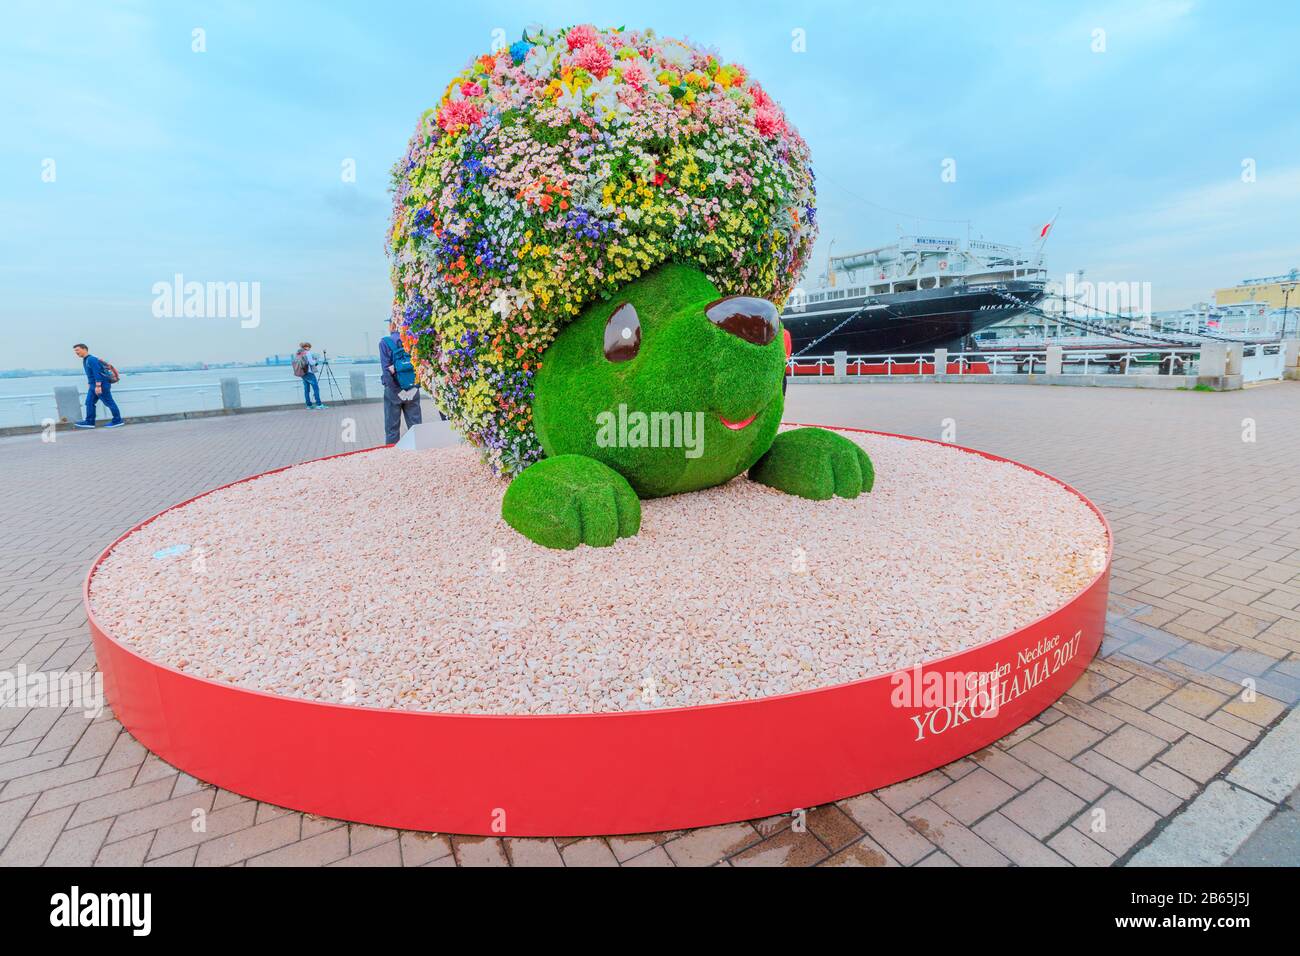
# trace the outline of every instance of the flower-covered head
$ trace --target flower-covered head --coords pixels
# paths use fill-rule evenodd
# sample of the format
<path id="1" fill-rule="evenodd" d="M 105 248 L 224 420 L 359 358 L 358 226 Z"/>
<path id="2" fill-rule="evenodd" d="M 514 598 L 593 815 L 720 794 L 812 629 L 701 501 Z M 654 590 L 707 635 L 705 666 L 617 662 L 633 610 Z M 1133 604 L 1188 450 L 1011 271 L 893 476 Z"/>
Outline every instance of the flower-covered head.
<path id="1" fill-rule="evenodd" d="M 495 471 L 512 476 L 542 455 L 532 419 L 533 380 L 558 330 L 590 304 L 663 262 L 695 263 L 723 294 L 750 294 L 782 304 L 802 273 L 816 234 L 814 187 L 807 146 L 766 91 L 740 65 L 725 63 L 716 53 L 648 32 L 583 26 L 534 33 L 506 48 L 478 57 L 450 82 L 437 106 L 423 115 L 406 154 L 393 170 L 394 211 L 390 235 L 395 316 L 423 383 L 466 438 L 482 448 Z"/>

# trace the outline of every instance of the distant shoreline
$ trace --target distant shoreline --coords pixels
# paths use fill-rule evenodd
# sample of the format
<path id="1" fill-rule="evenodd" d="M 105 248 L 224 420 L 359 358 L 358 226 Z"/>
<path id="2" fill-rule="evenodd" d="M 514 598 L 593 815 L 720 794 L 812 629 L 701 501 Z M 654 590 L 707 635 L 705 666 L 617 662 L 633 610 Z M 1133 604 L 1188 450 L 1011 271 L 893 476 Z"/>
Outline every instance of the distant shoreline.
<path id="1" fill-rule="evenodd" d="M 135 374 L 168 372 L 209 371 L 251 368 L 291 368 L 291 362 L 287 360 L 280 362 L 248 362 L 173 364 L 126 366 L 118 367 L 121 374 Z M 15 379 L 45 377 L 78 376 L 85 373 L 80 366 L 60 369 L 0 369 L 0 379 Z M 378 358 L 340 357 L 331 359 L 331 364 L 350 365 L 378 364 Z"/>

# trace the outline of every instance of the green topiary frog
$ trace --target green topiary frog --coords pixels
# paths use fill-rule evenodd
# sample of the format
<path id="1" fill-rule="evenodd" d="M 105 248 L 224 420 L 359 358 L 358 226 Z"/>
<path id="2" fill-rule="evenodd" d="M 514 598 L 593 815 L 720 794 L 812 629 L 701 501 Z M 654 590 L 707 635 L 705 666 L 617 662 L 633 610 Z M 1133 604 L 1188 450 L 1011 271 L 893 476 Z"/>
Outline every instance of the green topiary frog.
<path id="1" fill-rule="evenodd" d="M 580 544 L 606 546 L 638 532 L 641 520 L 640 500 L 721 485 L 748 470 L 750 480 L 808 499 L 853 498 L 872 489 L 874 473 L 868 454 L 848 438 L 819 428 L 802 428 L 777 434 L 783 410 L 781 383 L 786 363 L 777 307 L 764 299 L 742 296 L 723 297 L 702 272 L 691 265 L 668 263 L 625 285 L 615 297 L 589 306 L 548 346 L 534 384 L 533 423 L 546 456 L 515 476 L 503 499 L 502 518 L 537 544 L 570 550 Z"/>

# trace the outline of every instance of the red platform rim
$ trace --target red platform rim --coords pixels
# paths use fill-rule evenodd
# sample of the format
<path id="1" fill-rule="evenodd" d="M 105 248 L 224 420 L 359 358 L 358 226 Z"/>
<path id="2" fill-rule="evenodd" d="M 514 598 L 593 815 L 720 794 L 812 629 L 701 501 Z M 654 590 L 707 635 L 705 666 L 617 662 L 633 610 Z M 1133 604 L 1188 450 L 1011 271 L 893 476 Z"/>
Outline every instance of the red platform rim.
<path id="1" fill-rule="evenodd" d="M 600 718 L 623 718 L 650 713 L 692 712 L 803 697 L 888 679 L 899 671 L 877 674 L 851 681 L 781 694 L 704 704 L 622 711 L 578 712 L 558 714 L 486 714 L 470 712 L 369 707 L 365 705 L 327 702 L 276 694 L 192 674 L 146 657 L 120 641 L 99 624 L 94 614 L 90 593 L 92 580 L 98 568 L 118 545 L 135 532 L 172 511 L 177 510 L 218 491 L 273 475 L 303 465 L 382 450 L 394 446 L 378 445 L 282 466 L 215 487 L 169 507 L 141 521 L 123 533 L 101 552 L 91 566 L 83 582 L 83 600 L 90 630 L 99 632 L 122 652 L 138 659 L 149 666 L 185 679 L 244 694 L 324 708 L 386 713 L 513 721 L 562 720 Z M 941 445 L 991 460 L 1011 464 L 1054 482 L 1082 501 L 1101 522 L 1106 537 L 1106 561 L 1101 571 L 1065 603 L 1015 630 L 978 644 L 934 658 L 928 658 L 909 666 L 935 667 L 979 648 L 1003 642 L 1036 628 L 1080 599 L 1108 574 L 1113 556 L 1113 534 L 1107 519 L 1091 500 L 1060 478 L 1029 465 L 987 451 L 921 437 L 861 428 L 790 422 L 782 422 L 785 427 L 813 427 Z"/>

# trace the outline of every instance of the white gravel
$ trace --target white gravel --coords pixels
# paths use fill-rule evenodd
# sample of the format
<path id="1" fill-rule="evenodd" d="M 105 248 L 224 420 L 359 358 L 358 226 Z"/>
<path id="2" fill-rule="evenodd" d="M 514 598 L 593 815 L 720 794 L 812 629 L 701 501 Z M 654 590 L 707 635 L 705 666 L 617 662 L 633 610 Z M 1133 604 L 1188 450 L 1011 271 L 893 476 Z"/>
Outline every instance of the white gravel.
<path id="1" fill-rule="evenodd" d="M 1024 469 L 933 444 L 850 434 L 867 449 L 877 469 L 876 491 L 853 501 L 805 502 L 739 478 L 719 488 L 643 503 L 642 532 L 609 548 L 554 551 L 536 546 L 507 527 L 498 512 L 505 486 L 485 471 L 473 449 L 383 450 L 304 465 L 214 493 L 154 521 L 118 545 L 93 578 L 91 600 L 101 627 L 141 654 L 189 673 L 273 693 L 377 707 L 497 714 L 599 712 L 713 703 L 811 689 L 892 671 L 994 639 L 1064 604 L 1103 567 L 1107 542 L 1102 524 L 1077 496 Z"/>

